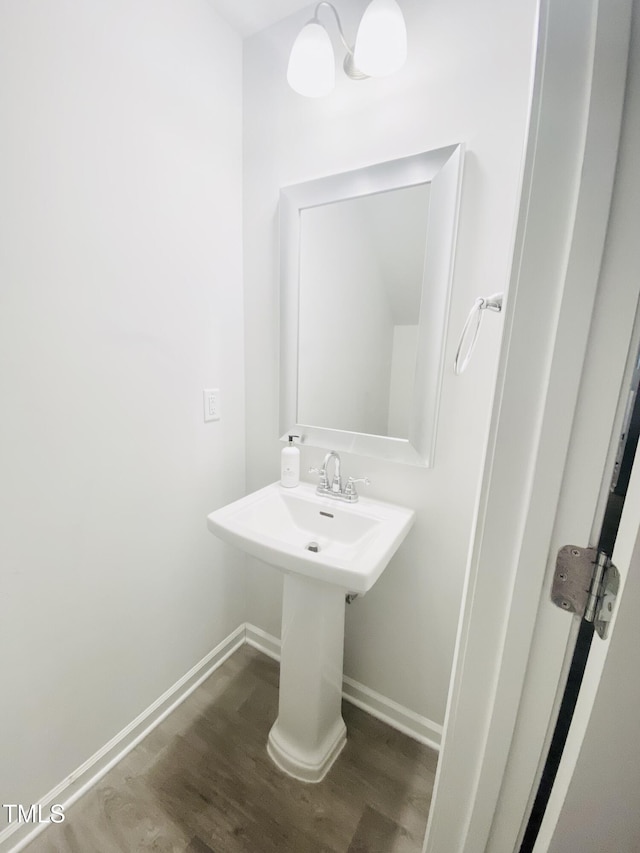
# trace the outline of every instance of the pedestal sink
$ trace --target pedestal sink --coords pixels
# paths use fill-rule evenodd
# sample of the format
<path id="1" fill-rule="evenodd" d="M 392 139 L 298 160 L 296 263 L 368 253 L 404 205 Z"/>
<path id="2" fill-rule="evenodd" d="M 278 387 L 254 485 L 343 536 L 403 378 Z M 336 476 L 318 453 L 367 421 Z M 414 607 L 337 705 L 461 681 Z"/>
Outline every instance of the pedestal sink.
<path id="1" fill-rule="evenodd" d="M 267 563 L 285 571 L 282 616 L 279 715 L 269 735 L 267 749 L 273 761 L 288 774 L 306 782 L 318 782 L 324 777 L 346 742 L 346 729 L 341 714 L 345 593 L 366 593 L 374 584 L 414 523 L 414 510 L 363 497 L 352 505 L 316 495 L 314 485 L 303 483 L 292 489 L 273 483 L 208 515 L 208 527 L 215 535 Z"/>

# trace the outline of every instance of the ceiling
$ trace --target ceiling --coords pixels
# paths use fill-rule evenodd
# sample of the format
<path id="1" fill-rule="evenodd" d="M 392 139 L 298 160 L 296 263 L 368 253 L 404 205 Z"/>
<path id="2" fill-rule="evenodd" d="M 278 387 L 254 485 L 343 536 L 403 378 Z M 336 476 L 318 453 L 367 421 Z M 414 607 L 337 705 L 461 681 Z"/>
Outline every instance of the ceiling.
<path id="1" fill-rule="evenodd" d="M 209 0 L 218 13 L 243 37 L 249 36 L 306 7 L 311 9 L 311 17 L 314 3 L 307 0 Z"/>

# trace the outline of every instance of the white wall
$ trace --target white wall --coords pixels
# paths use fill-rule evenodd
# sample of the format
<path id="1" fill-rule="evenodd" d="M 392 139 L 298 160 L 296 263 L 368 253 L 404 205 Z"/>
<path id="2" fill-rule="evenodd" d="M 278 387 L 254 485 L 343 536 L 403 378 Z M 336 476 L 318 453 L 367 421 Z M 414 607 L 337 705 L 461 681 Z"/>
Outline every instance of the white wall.
<path id="1" fill-rule="evenodd" d="M 371 253 L 371 236 L 361 223 L 359 213 L 363 200 L 357 199 L 303 210 L 301 215 L 300 264 L 298 417 L 299 423 L 384 435 L 387 427 L 389 411 L 389 390 L 393 336 L 393 319 L 384 281 Z"/>
<path id="2" fill-rule="evenodd" d="M 332 95 L 320 100 L 303 99 L 287 88 L 285 79 L 288 50 L 310 11 L 295 15 L 245 41 L 244 63 L 245 225 L 244 229 L 247 399 L 247 473 L 249 490 L 277 479 L 279 467 L 278 412 L 278 323 L 277 208 L 279 187 L 458 142 L 467 144 L 457 253 L 435 467 L 425 470 L 344 454 L 345 474 L 372 477 L 366 493 L 416 508 L 416 526 L 372 592 L 347 609 L 345 674 L 438 723 L 443 719 L 468 544 L 497 361 L 501 317 L 487 316 L 473 362 L 464 377 L 454 377 L 451 367 L 459 332 L 474 299 L 505 288 L 508 276 L 528 108 L 536 0 L 519 3 L 497 0 L 479 4 L 469 0 L 402 0 L 409 33 L 409 61 L 403 70 L 391 78 L 354 83 L 338 73 L 338 86 Z M 247 580 L 248 619 L 271 633 L 279 635 L 281 578 L 276 573 L 251 561 Z M 353 34 L 367 0 L 338 3 L 347 34 Z M 302 471 L 322 460 L 323 451 L 303 448 Z"/>
<path id="3" fill-rule="evenodd" d="M 0 706 L 0 789 L 4 802 L 33 803 L 132 720 L 244 619 L 242 557 L 218 543 L 206 530 L 205 513 L 244 492 L 244 401 L 241 255 L 241 41 L 203 0 L 111 0 L 103 4 L 74 0 L 5 0 L 0 7 L 0 112 L 2 119 L 0 174 L 0 528 L 2 699 Z M 203 424 L 202 387 L 221 389 L 223 420 Z"/>

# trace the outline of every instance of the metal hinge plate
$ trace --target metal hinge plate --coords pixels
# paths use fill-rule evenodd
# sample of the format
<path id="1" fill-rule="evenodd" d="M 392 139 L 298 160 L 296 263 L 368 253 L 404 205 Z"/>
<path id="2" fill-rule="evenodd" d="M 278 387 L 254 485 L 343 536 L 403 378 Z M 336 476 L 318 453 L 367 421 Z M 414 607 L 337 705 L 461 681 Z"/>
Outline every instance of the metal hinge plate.
<path id="1" fill-rule="evenodd" d="M 602 639 L 606 638 L 619 586 L 619 572 L 606 555 L 595 548 L 583 548 L 569 545 L 560 549 L 557 557 L 551 593 L 552 602 L 567 612 L 574 613 L 593 623 L 596 631 Z"/>

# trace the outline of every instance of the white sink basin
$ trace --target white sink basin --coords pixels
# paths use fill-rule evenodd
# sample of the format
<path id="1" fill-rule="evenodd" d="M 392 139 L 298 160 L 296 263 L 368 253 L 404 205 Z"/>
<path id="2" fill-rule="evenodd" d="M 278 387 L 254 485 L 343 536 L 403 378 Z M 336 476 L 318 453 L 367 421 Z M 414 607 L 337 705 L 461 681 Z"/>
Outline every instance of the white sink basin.
<path id="1" fill-rule="evenodd" d="M 290 490 L 274 483 L 211 513 L 208 517 L 208 527 L 217 536 L 270 564 L 284 570 L 336 585 L 350 592 L 365 593 L 372 587 L 407 534 L 414 521 L 414 510 L 363 497 L 355 505 L 318 496 L 312 484 L 302 483 Z"/>

